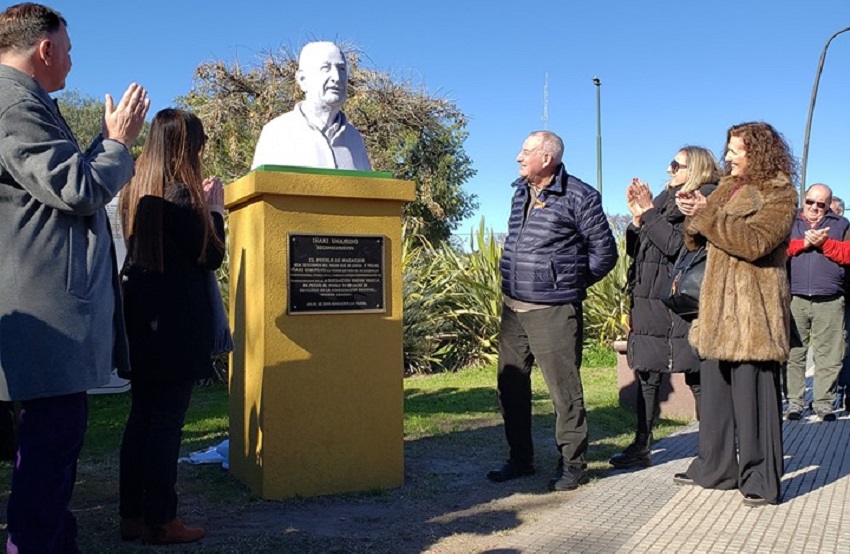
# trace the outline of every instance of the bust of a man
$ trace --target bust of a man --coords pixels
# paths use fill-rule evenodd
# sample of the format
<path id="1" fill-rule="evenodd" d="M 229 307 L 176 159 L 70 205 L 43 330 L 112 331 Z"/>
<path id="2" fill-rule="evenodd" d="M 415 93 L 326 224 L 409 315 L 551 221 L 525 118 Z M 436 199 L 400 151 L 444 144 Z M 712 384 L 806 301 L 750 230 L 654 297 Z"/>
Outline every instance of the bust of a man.
<path id="1" fill-rule="evenodd" d="M 330 42 L 312 42 L 305 45 L 300 54 L 296 79 L 305 96 L 292 110 L 277 117 L 264 126 L 255 150 L 252 169 L 264 165 L 283 165 L 372 171 L 363 139 L 358 130 L 349 123 L 341 108 L 347 97 L 347 61 L 339 46 Z"/>

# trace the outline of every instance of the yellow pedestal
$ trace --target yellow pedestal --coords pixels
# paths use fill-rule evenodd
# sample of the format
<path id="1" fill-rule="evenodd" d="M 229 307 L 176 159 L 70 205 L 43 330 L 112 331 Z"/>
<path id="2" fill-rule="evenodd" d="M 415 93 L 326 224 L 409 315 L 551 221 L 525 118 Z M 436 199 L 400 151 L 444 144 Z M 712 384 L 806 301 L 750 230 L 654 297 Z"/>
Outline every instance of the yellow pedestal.
<path id="1" fill-rule="evenodd" d="M 254 171 L 225 187 L 225 203 L 229 211 L 230 271 L 230 320 L 235 346 L 230 365 L 230 471 L 264 499 L 319 495 L 394 487 L 403 484 L 403 395 L 401 223 L 402 204 L 415 198 L 415 186 L 410 182 L 395 180 L 376 173 L 275 167 L 276 171 Z M 384 237 L 384 302 L 379 312 L 290 313 L 288 274 L 290 239 L 294 235 Z"/>

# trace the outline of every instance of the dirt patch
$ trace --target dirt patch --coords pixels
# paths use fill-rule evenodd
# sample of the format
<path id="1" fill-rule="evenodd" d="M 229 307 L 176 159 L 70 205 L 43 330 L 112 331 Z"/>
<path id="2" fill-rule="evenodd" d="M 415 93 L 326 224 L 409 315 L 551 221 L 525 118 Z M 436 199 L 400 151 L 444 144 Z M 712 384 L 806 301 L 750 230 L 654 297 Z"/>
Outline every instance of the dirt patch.
<path id="1" fill-rule="evenodd" d="M 209 534 L 199 543 L 177 549 L 165 547 L 166 552 L 276 552 L 323 553 L 330 552 L 409 553 L 482 552 L 496 548 L 506 536 L 579 493 L 548 493 L 547 482 L 556 463 L 551 424 L 546 418 L 536 418 L 537 475 L 502 484 L 491 483 L 484 478 L 487 470 L 499 465 L 506 455 L 500 419 L 455 431 L 449 435 L 407 441 L 405 445 L 405 484 L 400 488 L 379 492 L 270 502 L 255 499 L 229 474 L 216 466 L 180 466 L 180 514 L 188 523 L 203 525 Z M 81 460 L 79 479 L 72 506 L 80 526 L 80 546 L 83 552 L 142 552 L 151 550 L 137 543 L 122 543 L 117 537 L 117 464 L 93 463 Z M 1 497 L 0 508 L 5 515 L 5 497 Z M 210 495 L 210 489 L 222 494 Z"/>

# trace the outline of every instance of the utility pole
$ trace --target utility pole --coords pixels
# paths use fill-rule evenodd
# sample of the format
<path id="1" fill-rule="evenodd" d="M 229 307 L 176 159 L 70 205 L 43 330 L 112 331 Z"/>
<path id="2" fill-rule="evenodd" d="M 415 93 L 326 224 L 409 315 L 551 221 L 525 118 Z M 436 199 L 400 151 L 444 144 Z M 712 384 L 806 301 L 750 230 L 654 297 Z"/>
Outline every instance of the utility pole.
<path id="1" fill-rule="evenodd" d="M 820 57 L 812 92 L 808 113 L 804 139 L 803 152 L 801 166 L 801 177 L 799 201 L 801 206 L 805 197 L 806 183 L 806 173 L 811 125 L 819 85 L 819 81 L 822 71 L 828 47 L 832 41 L 840 34 L 850 31 L 850 26 L 835 33 L 829 38 L 824 47 Z"/>
<path id="2" fill-rule="evenodd" d="M 543 124 L 543 129 L 546 130 L 548 125 L 548 72 L 546 72 L 544 78 L 543 106 L 543 114 L 542 118 Z"/>
<path id="3" fill-rule="evenodd" d="M 597 188 L 601 195 L 602 192 L 602 145 L 601 122 L 601 81 L 597 76 L 593 78 L 593 82 L 596 87 L 596 104 L 597 126 Z"/>

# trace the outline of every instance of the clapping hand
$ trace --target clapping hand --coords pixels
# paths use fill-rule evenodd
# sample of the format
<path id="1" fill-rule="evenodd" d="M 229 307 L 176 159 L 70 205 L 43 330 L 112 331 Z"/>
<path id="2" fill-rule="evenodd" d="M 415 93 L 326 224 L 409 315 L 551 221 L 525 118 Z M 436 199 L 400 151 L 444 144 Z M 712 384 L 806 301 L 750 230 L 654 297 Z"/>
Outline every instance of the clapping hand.
<path id="1" fill-rule="evenodd" d="M 222 183 L 218 177 L 208 177 L 203 182 L 203 187 L 206 197 L 209 209 L 223 214 L 224 210 L 224 202 L 223 187 Z"/>
<path id="2" fill-rule="evenodd" d="M 703 209 L 707 203 L 707 199 L 699 191 L 685 192 L 680 190 L 676 194 L 676 204 L 680 211 L 686 216 L 693 216 Z"/>
<path id="3" fill-rule="evenodd" d="M 631 183 L 627 188 L 627 205 L 634 218 L 639 217 L 645 212 L 653 207 L 652 194 L 646 183 L 637 178 L 633 178 Z"/>
<path id="4" fill-rule="evenodd" d="M 150 100 L 145 89 L 136 83 L 132 83 L 127 89 L 117 106 L 110 94 L 105 94 L 105 110 L 102 128 L 102 134 L 105 139 L 112 139 L 122 143 L 129 148 L 139 135 L 143 127 L 146 115 L 150 106 Z"/>
<path id="5" fill-rule="evenodd" d="M 810 229 L 805 232 L 804 237 L 804 243 L 807 248 L 810 247 L 819 248 L 825 241 L 828 238 L 829 226 L 822 229 Z"/>

